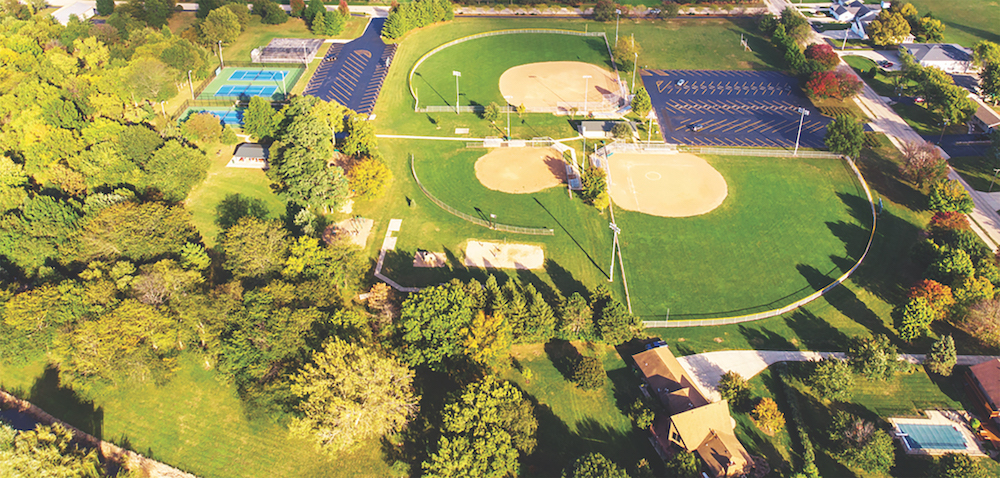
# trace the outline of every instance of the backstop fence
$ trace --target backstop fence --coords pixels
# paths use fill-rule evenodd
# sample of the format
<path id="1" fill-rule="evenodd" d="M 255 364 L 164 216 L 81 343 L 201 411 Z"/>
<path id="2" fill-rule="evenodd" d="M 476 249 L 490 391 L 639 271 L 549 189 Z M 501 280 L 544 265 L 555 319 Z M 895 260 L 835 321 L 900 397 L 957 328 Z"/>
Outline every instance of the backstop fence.
<path id="1" fill-rule="evenodd" d="M 549 228 L 534 228 L 509 225 L 486 220 L 482 218 L 473 216 L 460 211 L 450 206 L 432 195 L 423 185 L 420 181 L 415 170 L 415 163 L 412 153 L 410 157 L 411 172 L 414 179 L 418 186 L 426 197 L 439 207 L 447 212 L 468 222 L 494 230 L 519 234 L 536 235 L 554 235 L 554 230 Z"/>

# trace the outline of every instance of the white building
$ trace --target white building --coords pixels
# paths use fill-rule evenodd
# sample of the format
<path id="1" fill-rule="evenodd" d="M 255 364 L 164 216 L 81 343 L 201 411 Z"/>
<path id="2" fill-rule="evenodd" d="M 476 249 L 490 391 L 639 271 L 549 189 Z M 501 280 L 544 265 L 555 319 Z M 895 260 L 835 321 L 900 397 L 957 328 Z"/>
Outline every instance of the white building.
<path id="1" fill-rule="evenodd" d="M 972 51 L 957 44 L 906 43 L 901 45 L 921 66 L 938 68 L 948 73 L 966 73 L 973 69 L 972 60 Z"/>
<path id="2" fill-rule="evenodd" d="M 253 143 L 245 143 L 239 145 L 236 149 L 232 158 L 226 167 L 241 168 L 260 169 L 267 170 L 269 166 L 267 161 L 268 157 L 268 150 L 259 144 Z"/>
<path id="3" fill-rule="evenodd" d="M 64 6 L 52 13 L 53 18 L 60 23 L 64 25 L 68 24 L 71 16 L 76 15 L 81 21 L 85 21 L 96 15 L 96 2 L 90 1 L 79 1 Z"/>
<path id="4" fill-rule="evenodd" d="M 836 2 L 830 7 L 829 11 L 836 20 L 842 22 L 854 22 L 860 20 L 873 20 L 883 8 L 881 5 L 867 5 L 858 0 L 852 1 L 840 1 Z"/>

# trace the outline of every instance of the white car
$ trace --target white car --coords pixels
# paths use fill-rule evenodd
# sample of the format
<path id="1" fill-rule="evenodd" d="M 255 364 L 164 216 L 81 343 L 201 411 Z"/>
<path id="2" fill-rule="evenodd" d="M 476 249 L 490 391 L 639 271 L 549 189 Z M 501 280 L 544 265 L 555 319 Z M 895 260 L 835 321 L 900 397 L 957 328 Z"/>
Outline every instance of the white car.
<path id="1" fill-rule="evenodd" d="M 678 79 L 676 83 L 676 86 L 681 86 L 685 84 L 685 80 L 683 79 Z"/>

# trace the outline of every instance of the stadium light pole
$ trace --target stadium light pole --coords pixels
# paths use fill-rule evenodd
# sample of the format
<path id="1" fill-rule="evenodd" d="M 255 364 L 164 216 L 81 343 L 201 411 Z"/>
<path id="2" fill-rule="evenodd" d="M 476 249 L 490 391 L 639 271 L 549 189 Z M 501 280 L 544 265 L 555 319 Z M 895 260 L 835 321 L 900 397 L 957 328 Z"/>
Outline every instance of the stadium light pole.
<path id="1" fill-rule="evenodd" d="M 191 76 L 192 70 L 188 70 L 189 84 L 190 89 L 192 97 L 192 100 L 194 100 L 193 82 L 191 78 Z"/>
<path id="2" fill-rule="evenodd" d="M 795 149 L 793 155 L 797 156 L 797 151 L 799 147 L 799 143 L 801 132 L 802 126 L 804 121 L 804 117 L 809 115 L 811 113 L 807 109 L 799 107 L 801 108 L 797 108 L 797 112 L 800 113 L 800 122 L 799 126 L 795 145 Z"/>
<path id="3" fill-rule="evenodd" d="M 615 42 L 617 46 L 618 39 L 619 25 L 621 9 L 616 9 L 616 29 Z"/>
<path id="4" fill-rule="evenodd" d="M 507 136 L 508 142 L 511 138 L 510 114 L 511 105 L 511 101 L 513 100 L 513 95 L 507 95 L 503 97 L 507 102 L 506 108 L 507 112 Z"/>
<path id="5" fill-rule="evenodd" d="M 219 49 L 220 65 L 223 69 L 224 67 L 224 62 L 222 50 L 221 40 L 219 40 L 218 43 Z"/>
<path id="6" fill-rule="evenodd" d="M 461 72 L 457 71 L 453 71 L 453 76 L 457 77 L 456 78 L 456 105 L 455 107 L 457 116 L 459 113 L 459 79 L 461 76 Z"/>
<path id="7" fill-rule="evenodd" d="M 590 75 L 583 75 L 582 78 L 585 79 L 585 90 L 584 115 L 586 119 L 587 115 L 588 103 L 589 83 L 589 79 L 593 77 Z"/>

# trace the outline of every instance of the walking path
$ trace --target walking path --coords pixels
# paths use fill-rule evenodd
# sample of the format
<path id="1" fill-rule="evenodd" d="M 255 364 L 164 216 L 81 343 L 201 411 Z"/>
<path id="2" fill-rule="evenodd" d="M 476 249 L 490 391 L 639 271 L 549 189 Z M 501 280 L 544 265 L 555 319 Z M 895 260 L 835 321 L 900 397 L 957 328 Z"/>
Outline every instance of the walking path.
<path id="1" fill-rule="evenodd" d="M 730 371 L 738 373 L 746 379 L 752 378 L 772 364 L 780 362 L 790 362 L 815 361 L 831 356 L 842 359 L 847 358 L 843 352 L 789 351 L 739 350 L 712 352 L 678 357 L 679 362 L 692 379 L 713 400 L 721 400 L 717 387 L 722 375 Z M 957 365 L 972 365 L 1000 358 L 999 356 L 959 355 L 957 359 Z M 925 359 L 925 354 L 900 354 L 901 359 L 913 364 L 922 363 Z"/>
<path id="2" fill-rule="evenodd" d="M 396 244 L 397 238 L 393 236 L 393 232 L 400 232 L 402 219 L 391 219 L 383 242 L 374 272 L 375 277 L 387 283 L 388 285 L 401 292 L 418 292 L 422 289 L 402 286 L 381 273 L 384 261 L 387 251 L 394 250 Z"/>

